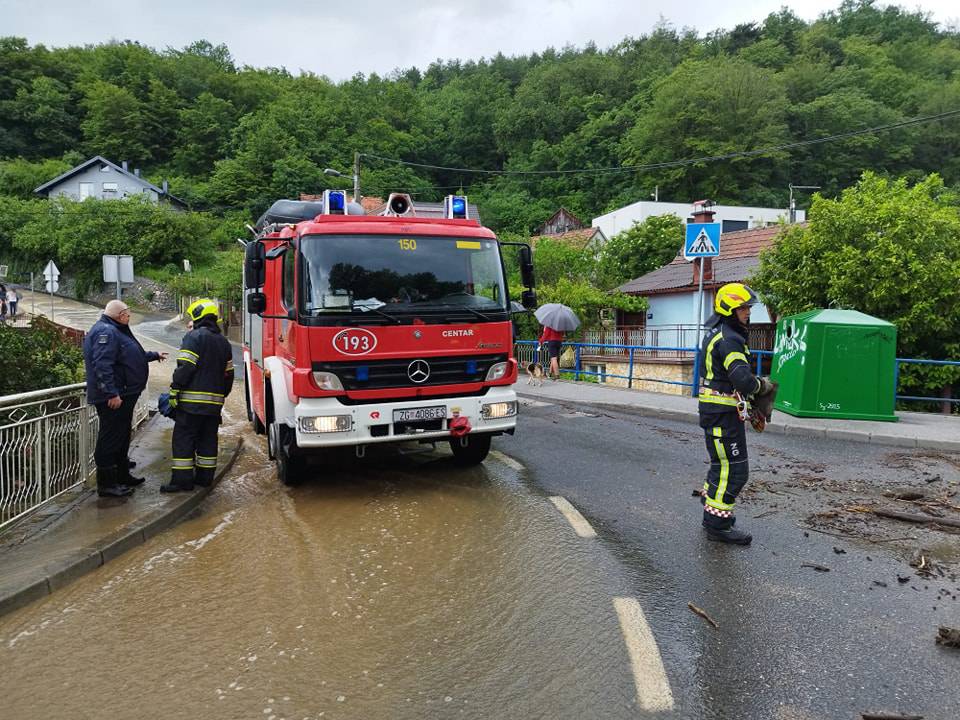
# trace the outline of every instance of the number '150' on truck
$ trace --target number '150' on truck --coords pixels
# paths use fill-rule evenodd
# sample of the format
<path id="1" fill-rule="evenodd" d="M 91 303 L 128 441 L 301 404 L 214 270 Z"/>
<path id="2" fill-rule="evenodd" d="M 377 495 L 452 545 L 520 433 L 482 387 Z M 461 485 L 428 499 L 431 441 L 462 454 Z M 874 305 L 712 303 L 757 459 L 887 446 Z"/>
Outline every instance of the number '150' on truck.
<path id="1" fill-rule="evenodd" d="M 377 214 L 368 214 L 341 191 L 325 191 L 322 201 L 277 201 L 257 222 L 255 239 L 246 244 L 244 270 L 244 373 L 248 417 L 257 433 L 266 433 L 268 451 L 284 484 L 294 484 L 309 474 L 308 456 L 328 447 L 354 446 L 359 457 L 370 443 L 449 441 L 455 462 L 466 466 L 484 461 L 493 436 L 515 432 L 518 403 L 513 387 L 519 373 L 513 351 L 512 309 L 499 242 L 494 233 L 480 224 L 465 197 L 448 196 L 443 203 L 415 205 L 408 195 L 394 194 Z M 529 309 L 536 304 L 530 247 L 520 242 L 518 253 L 523 284 L 522 305 Z"/>

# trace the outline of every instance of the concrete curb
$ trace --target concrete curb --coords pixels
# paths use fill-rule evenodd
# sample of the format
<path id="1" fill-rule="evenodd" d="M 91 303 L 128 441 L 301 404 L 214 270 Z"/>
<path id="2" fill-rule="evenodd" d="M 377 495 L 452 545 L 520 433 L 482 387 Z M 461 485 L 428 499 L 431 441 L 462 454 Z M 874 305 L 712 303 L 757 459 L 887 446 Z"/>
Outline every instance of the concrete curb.
<path id="1" fill-rule="evenodd" d="M 202 488 L 192 493 L 176 497 L 180 500 L 164 508 L 159 508 L 137 519 L 93 544 L 79 549 L 56 561 L 37 568 L 36 572 L 23 580 L 19 588 L 12 590 L 4 590 L 0 596 L 0 617 L 25 606 L 62 588 L 84 575 L 179 523 L 200 505 L 232 467 L 245 444 L 241 437 L 228 460 L 217 473 L 211 488 Z"/>
<path id="2" fill-rule="evenodd" d="M 767 426 L 765 432 L 775 434 L 786 434 L 799 437 L 842 440 L 852 442 L 867 443 L 895 447 L 928 449 L 952 452 L 960 452 L 960 439 L 955 440 L 930 439 L 873 433 L 866 431 L 859 432 L 854 430 L 824 427 L 811 427 L 791 424 L 789 420 L 796 420 L 791 416 L 779 412 L 773 422 Z M 600 403 L 553 397 L 517 391 L 519 397 L 544 402 L 573 404 L 592 408 L 596 410 L 615 409 L 619 412 L 645 417 L 677 421 L 698 423 L 698 414 L 693 411 L 612 403 Z"/>

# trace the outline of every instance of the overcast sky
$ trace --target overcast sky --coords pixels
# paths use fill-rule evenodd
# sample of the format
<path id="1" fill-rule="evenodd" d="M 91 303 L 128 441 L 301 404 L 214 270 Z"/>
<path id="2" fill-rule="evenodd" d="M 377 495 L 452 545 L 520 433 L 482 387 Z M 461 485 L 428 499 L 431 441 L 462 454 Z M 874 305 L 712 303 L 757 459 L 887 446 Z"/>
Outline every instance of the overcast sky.
<path id="1" fill-rule="evenodd" d="M 303 69 L 341 81 L 358 72 L 386 74 L 395 68 L 424 67 L 437 58 L 479 59 L 500 52 L 509 55 L 528 54 L 548 47 L 581 46 L 590 41 L 604 49 L 627 37 L 648 34 L 661 17 L 678 28 L 694 27 L 701 35 L 717 28 L 730 28 L 741 22 L 757 22 L 786 3 L 807 21 L 839 5 L 839 0 L 806 0 L 790 3 L 779 0 L 680 0 L 655 6 L 634 0 L 442 0 L 311 2 L 307 0 L 85 0 L 0 0 L 0 34 L 26 37 L 30 43 L 58 47 L 131 39 L 158 49 L 182 47 L 200 38 L 228 46 L 237 64 L 284 67 L 296 74 Z M 924 0 L 904 3 L 910 9 L 921 7 L 938 21 L 956 26 L 960 20 L 958 0 Z"/>

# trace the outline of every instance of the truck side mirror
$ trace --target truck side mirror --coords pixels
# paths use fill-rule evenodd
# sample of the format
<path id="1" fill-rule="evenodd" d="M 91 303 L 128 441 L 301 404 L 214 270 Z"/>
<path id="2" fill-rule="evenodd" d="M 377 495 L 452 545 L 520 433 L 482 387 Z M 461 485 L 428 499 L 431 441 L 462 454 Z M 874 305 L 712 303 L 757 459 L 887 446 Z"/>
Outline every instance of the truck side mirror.
<path id="1" fill-rule="evenodd" d="M 532 260 L 532 255 L 529 246 L 520 246 L 519 259 L 522 283 L 525 287 L 530 288 L 535 287 L 534 267 Z"/>
<path id="2" fill-rule="evenodd" d="M 537 306 L 537 294 L 535 290 L 531 289 L 526 289 L 521 294 L 521 302 L 524 308 L 528 310 L 533 309 Z"/>
<path id="3" fill-rule="evenodd" d="M 260 315 L 266 310 L 266 297 L 264 293 L 260 292 L 252 292 L 247 295 L 247 311 L 249 314 Z"/>
<path id="4" fill-rule="evenodd" d="M 263 286 L 265 282 L 264 245 L 259 241 L 254 241 L 247 244 L 245 248 L 244 275 L 244 283 L 247 288 L 259 288 Z"/>

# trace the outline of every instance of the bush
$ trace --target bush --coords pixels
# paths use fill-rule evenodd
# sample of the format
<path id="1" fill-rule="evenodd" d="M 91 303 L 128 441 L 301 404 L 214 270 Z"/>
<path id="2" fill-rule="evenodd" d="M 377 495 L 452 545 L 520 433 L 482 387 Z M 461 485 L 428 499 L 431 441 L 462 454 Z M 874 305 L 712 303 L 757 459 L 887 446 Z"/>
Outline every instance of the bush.
<path id="1" fill-rule="evenodd" d="M 0 357 L 16 359 L 16 372 L 0 372 L 0 395 L 7 395 L 82 382 L 84 378 L 82 350 L 62 336 L 55 325 L 39 316 L 33 320 L 28 328 L 16 328 L 0 324 Z"/>

